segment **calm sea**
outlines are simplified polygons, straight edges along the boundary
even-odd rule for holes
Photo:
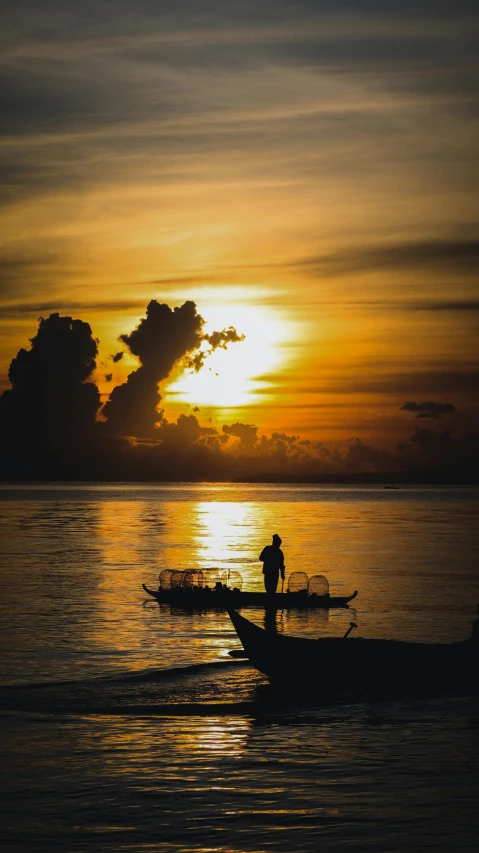
[[[231,853],[271,851],[354,851],[455,853],[479,848],[479,700],[470,698],[303,707],[290,696],[287,707],[276,704],[265,678],[227,653],[240,646],[226,613],[184,614],[145,598],[141,583],[156,587],[161,569],[208,568],[240,571],[246,590],[263,587],[258,554],[274,532],[282,536],[287,570],[327,575],[332,595],[360,591],[349,610],[277,612],[276,630],[310,637],[343,635],[353,619],[361,636],[431,641],[456,641],[468,637],[479,597],[479,489],[453,489],[220,485],[0,485],[2,592],[0,599],[1,628],[0,703],[3,734],[0,827],[6,852],[169,851]],[[252,620],[264,625],[265,613],[259,609],[244,611]]]

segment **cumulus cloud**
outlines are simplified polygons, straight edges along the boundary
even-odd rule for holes
[[[225,435],[239,438],[240,444],[246,447],[252,448],[256,446],[258,438],[257,434],[259,429],[254,425],[244,424],[238,422],[230,426],[226,425],[222,427],[223,432]]]
[[[197,312],[195,302],[187,301],[180,307],[171,308],[152,299],[147,307],[146,316],[130,334],[121,334],[120,339],[140,361],[140,367],[129,375],[127,381],[113,390],[103,409],[103,414],[110,430],[116,434],[142,437],[152,435],[159,420],[158,405],[161,398],[158,391],[158,383],[167,378],[176,363],[189,352],[196,350],[201,345],[204,320]]]
[[[24,460],[43,452],[50,453],[72,446],[77,441],[88,443],[96,427],[96,415],[100,405],[100,396],[96,384],[86,381],[95,369],[98,346],[88,323],[55,313],[46,318],[40,318],[37,334],[31,340],[31,349],[21,348],[11,363],[8,375],[12,386],[0,398],[0,415],[2,450],[11,454],[21,470]]]
[[[338,451],[327,448],[322,442],[318,442],[281,432],[274,432],[270,435],[259,434],[259,430],[256,425],[237,422],[231,425],[224,424],[222,428],[223,437],[229,441],[226,447],[227,452],[234,457],[239,464],[247,464],[257,470],[267,464],[270,470],[277,473],[283,470],[287,470],[299,472],[336,470],[338,466],[344,466],[345,456]]]
[[[159,383],[168,377],[175,365],[181,361],[187,367],[199,372],[209,354],[219,348],[226,349],[229,343],[245,339],[233,327],[208,334],[203,334],[204,318],[198,314],[194,301],[187,301],[180,307],[171,308],[152,299],[147,307],[146,316],[130,334],[121,334],[120,339],[140,361],[140,367],[129,375],[127,381],[113,390],[103,409],[109,430],[116,434],[143,437],[152,436],[162,419],[162,413],[158,411],[161,396],[158,390]],[[120,352],[113,359],[119,361]],[[201,347],[206,341],[207,349]]]
[[[216,429],[212,427],[202,427],[194,415],[183,415],[178,416],[176,423],[170,423],[166,419],[162,419],[157,431],[157,435],[160,441],[169,446],[181,447],[185,448],[197,443],[209,445],[214,445],[218,443],[219,436]]]
[[[450,414],[456,411],[455,406],[451,403],[439,403],[432,401],[425,401],[421,402],[407,401],[400,408],[401,410],[415,413],[417,418],[438,418],[444,414]]]

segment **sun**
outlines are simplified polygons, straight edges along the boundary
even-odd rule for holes
[[[264,306],[212,306],[203,312],[208,317],[204,331],[208,333],[233,325],[239,334],[246,335],[243,341],[228,345],[226,350],[218,349],[207,358],[203,367],[198,373],[186,371],[165,389],[165,401],[226,409],[260,403],[268,398],[270,385],[264,377],[282,368],[287,360],[286,343],[292,336],[292,331],[282,313]]]

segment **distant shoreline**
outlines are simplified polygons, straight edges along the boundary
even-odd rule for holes
[[[333,473],[288,474],[269,472],[233,478],[210,478],[206,477],[177,479],[153,477],[147,479],[127,478],[123,477],[113,478],[100,477],[96,478],[88,477],[84,479],[76,477],[47,479],[43,478],[10,478],[0,479],[0,487],[12,485],[23,486],[35,485],[72,484],[142,484],[146,485],[165,484],[217,484],[221,483],[238,484],[290,484],[305,485],[382,486],[387,489],[394,490],[407,486],[479,486],[479,472],[473,469],[467,471],[446,468],[442,469],[419,469],[408,471],[383,472]]]
[[[472,470],[467,472],[447,469],[422,469],[417,470],[398,472],[365,472],[349,474],[322,474],[288,475],[271,473],[235,478],[232,482],[239,483],[267,483],[335,485],[383,485],[390,488],[411,485],[445,485],[470,486],[479,485],[479,472]]]

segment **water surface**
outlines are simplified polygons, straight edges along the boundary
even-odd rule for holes
[[[60,485],[0,487],[2,594],[0,602],[2,655],[0,698],[6,742],[1,756],[6,768],[1,815],[9,851],[157,850],[280,851],[304,850],[453,851],[477,850],[477,809],[478,709],[476,700],[461,697],[422,702],[294,708],[277,706],[265,679],[241,661],[232,661],[227,652],[239,645],[226,613],[184,614],[146,598],[140,583],[156,586],[162,568],[214,568],[240,570],[245,589],[261,589],[262,578],[257,556],[275,531],[282,535],[287,570],[327,575],[333,595],[360,591],[349,610],[277,612],[277,630],[307,636],[342,635],[353,619],[361,635],[430,641],[458,641],[468,636],[479,596],[479,492],[474,489],[367,488],[225,485]],[[263,625],[264,611],[243,611]]]

